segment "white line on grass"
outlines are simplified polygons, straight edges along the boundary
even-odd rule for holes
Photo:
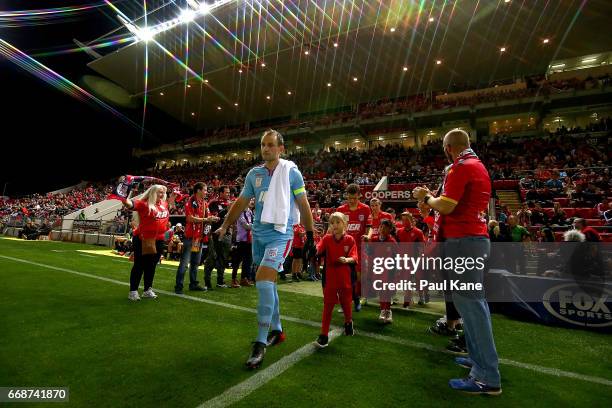
[[[303,359],[315,353],[319,349],[312,343],[308,343],[299,349],[279,360],[261,371],[258,372],[246,380],[228,389],[221,394],[209,400],[198,406],[198,408],[224,408],[241,400],[253,392],[281,374]],[[330,332],[329,342],[333,341],[342,333],[342,329],[335,329]]]
[[[79,255],[84,257],[95,258],[95,256],[91,255],[83,254],[79,253]]]
[[[512,360],[502,358],[498,361],[503,364],[534,371],[539,373],[562,377],[582,380],[588,382],[610,386],[612,386],[612,381],[604,378],[591,376],[533,364],[524,363]],[[108,282],[125,286],[129,286],[129,283],[82,272],[12,257],[0,254],[0,258],[37,266],[49,269],[61,271],[81,276]],[[360,335],[387,342],[430,351],[448,353],[444,350],[440,350],[429,344],[422,343],[360,330],[357,334]],[[155,289],[158,293],[222,307],[229,309],[243,311],[255,314],[257,313],[256,309],[236,305],[202,298],[186,295],[180,295],[163,290]],[[314,327],[320,327],[320,322],[316,322],[289,316],[280,315],[283,320],[302,324]]]

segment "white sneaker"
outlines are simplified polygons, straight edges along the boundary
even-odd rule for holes
[[[157,296],[153,290],[151,289],[153,288],[150,288],[144,292],[142,297],[145,298],[149,298],[156,299],[157,297]]]
[[[393,321],[392,315],[392,311],[389,309],[390,310],[386,310],[386,312],[384,322],[387,324],[391,324]]]
[[[140,301],[141,299],[138,293],[138,291],[130,291],[129,294],[128,299],[132,301]]]
[[[379,321],[384,323],[385,321],[386,323],[386,310],[381,310],[381,311],[380,315],[378,319]]]

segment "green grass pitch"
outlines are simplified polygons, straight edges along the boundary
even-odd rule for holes
[[[186,292],[189,296],[219,303],[214,304],[160,293],[158,300],[127,301],[128,287],[112,281],[128,282],[130,266],[126,258],[111,256],[109,249],[63,242],[28,241],[0,238],[0,277],[3,289],[0,295],[0,386],[70,387],[70,403],[20,403],[13,406],[138,407],[196,407],[255,377],[275,363],[316,339],[323,305],[316,282],[280,285],[281,314],[293,318],[282,322],[289,339],[277,347],[269,348],[262,369],[248,372],[244,365],[256,332],[255,308],[257,301],[256,288],[222,289],[207,293]],[[612,395],[612,343],[608,335],[532,324],[493,315],[493,325],[498,353],[505,363],[501,364],[503,394],[498,397],[469,396],[449,390],[448,379],[467,375],[467,370],[453,364],[453,356],[442,352],[448,340],[425,332],[441,309],[435,306],[423,308],[431,313],[396,311],[393,325],[383,327],[377,323],[378,309],[372,304],[353,316],[358,336],[337,338],[328,348],[303,357],[291,367],[232,402],[237,407],[422,407],[495,406],[590,407],[609,406]],[[157,270],[154,289],[173,292],[176,263],[165,262]],[[551,369],[590,377],[580,379],[543,371]],[[335,313],[332,324],[342,324],[342,315]],[[517,366],[513,361],[536,366],[536,370]],[[69,271],[111,279],[105,281]]]

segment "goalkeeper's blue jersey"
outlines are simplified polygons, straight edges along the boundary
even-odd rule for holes
[[[293,238],[293,226],[296,221],[291,216],[296,204],[295,199],[306,192],[303,178],[297,167],[290,168],[289,179],[292,198],[290,201],[290,212],[285,235],[273,229],[275,225],[261,222],[261,217],[265,198],[273,173],[263,165],[251,169],[247,175],[245,180],[245,184],[240,196],[249,199],[255,197],[255,208],[253,225],[252,229],[253,233],[253,239],[267,240],[265,239]]]

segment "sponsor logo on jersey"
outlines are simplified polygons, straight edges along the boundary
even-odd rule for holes
[[[347,231],[352,231],[352,232],[361,230],[360,229],[361,225],[360,223],[349,223],[348,226]]]
[[[256,177],[255,182],[255,187],[257,188],[261,187],[263,179],[263,177]]]

